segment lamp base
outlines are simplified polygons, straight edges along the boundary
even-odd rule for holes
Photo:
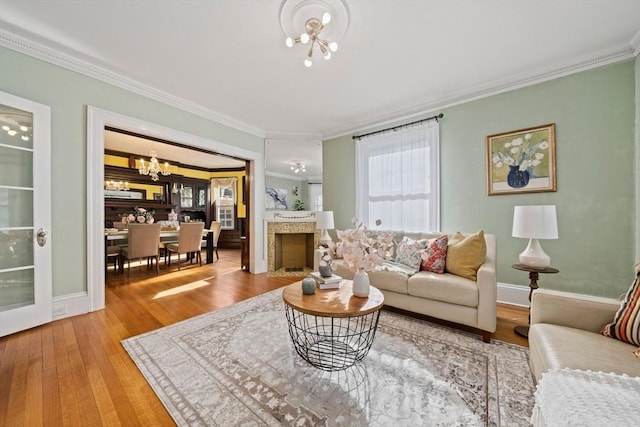
[[[319,245],[329,248],[332,246],[333,242],[329,234],[327,229],[322,229],[321,232],[319,239]]]
[[[525,249],[519,256],[519,260],[521,264],[531,267],[538,268],[544,268],[550,266],[550,258],[542,249],[537,239],[530,239],[528,246]]]

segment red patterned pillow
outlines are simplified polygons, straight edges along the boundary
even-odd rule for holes
[[[436,273],[443,273],[445,268],[448,242],[448,235],[444,235],[437,238],[429,239],[427,245],[426,249],[423,250],[421,254],[422,262],[420,266],[420,270],[429,271]]]
[[[606,325],[602,328],[601,333],[606,336],[612,337],[636,346],[640,346],[640,279],[639,281],[640,274],[638,274],[627,293],[625,298],[620,307],[615,315],[612,323]]]

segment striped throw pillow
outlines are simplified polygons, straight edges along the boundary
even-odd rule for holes
[[[603,335],[618,339],[636,346],[640,346],[640,279],[639,281],[640,274],[638,274],[627,293],[624,300],[617,312],[612,323],[605,325],[601,331]]]

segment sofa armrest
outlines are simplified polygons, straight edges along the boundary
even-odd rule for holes
[[[478,328],[485,331],[495,332],[497,319],[497,289],[496,266],[497,249],[495,236],[485,234],[485,239],[487,246],[487,254],[485,262],[478,270],[477,275],[478,297],[479,295],[478,306]]]
[[[592,332],[599,333],[603,326],[613,321],[614,315],[620,306],[621,302],[613,299],[542,289],[537,289],[533,294],[531,303],[530,318],[530,324],[546,323],[569,327]]]

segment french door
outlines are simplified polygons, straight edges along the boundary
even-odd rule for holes
[[[0,91],[0,337],[52,321],[51,246],[48,233],[50,229],[50,108]]]

